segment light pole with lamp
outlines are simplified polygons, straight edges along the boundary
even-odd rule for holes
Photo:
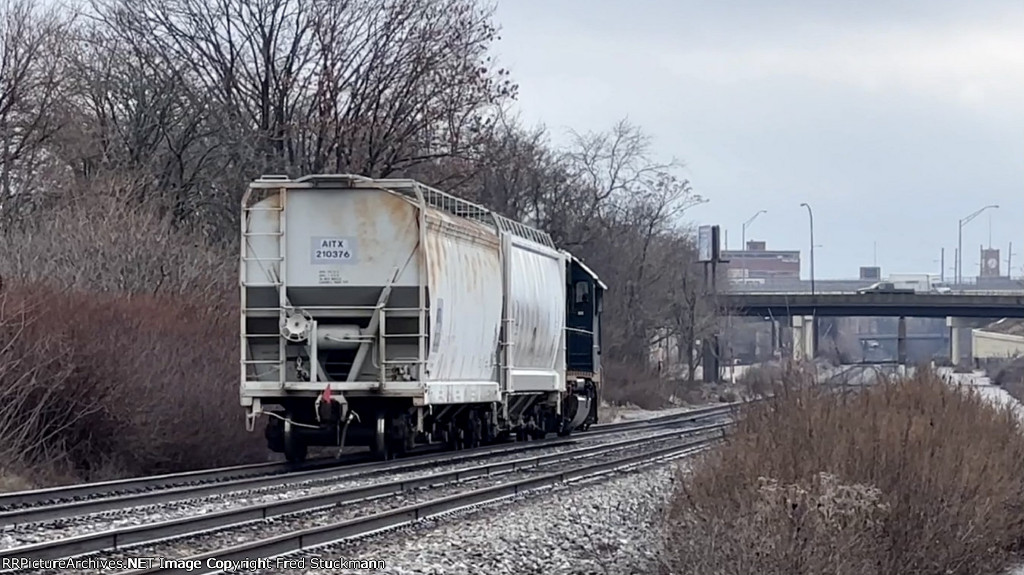
[[[747,249],[746,238],[746,228],[760,215],[767,212],[767,210],[760,210],[741,225],[741,248],[743,255],[742,267],[745,281],[749,275],[749,271],[747,268],[746,253]]]
[[[962,243],[962,230],[964,226],[986,210],[991,208],[998,209],[999,205],[993,204],[991,205],[987,205],[977,210],[963,219],[959,220],[958,231],[957,265],[956,272],[956,279],[958,285],[962,284],[962,262],[963,258]]]
[[[811,206],[807,203],[801,203],[800,206],[806,208],[809,214],[810,232],[810,268],[811,290],[811,294],[815,295],[815,282],[814,259],[814,233],[813,214]]]
[[[814,239],[813,212],[811,206],[807,203],[801,203],[800,205],[806,208],[809,216],[810,232],[810,266],[811,292],[812,296],[815,295],[815,281],[814,258],[814,250],[815,246]],[[818,324],[816,312],[812,317],[812,349],[809,354],[812,362],[816,356],[816,352],[818,348]]]
[[[741,229],[742,245],[741,249],[746,251],[746,241],[745,230],[758,216],[762,214],[767,213],[767,210],[760,210],[745,222],[742,224]]]

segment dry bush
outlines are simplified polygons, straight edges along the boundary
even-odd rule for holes
[[[236,258],[172,223],[157,204],[141,203],[133,193],[138,184],[127,178],[113,179],[62,195],[48,208],[47,217],[19,222],[0,237],[0,269],[6,285],[0,321],[0,452],[9,465],[31,470],[31,480],[46,483],[183,469],[238,462],[263,456],[257,434],[246,434],[237,389],[237,349]]]
[[[37,479],[47,482],[69,478],[95,479],[127,474],[152,473],[250,461],[263,453],[259,434],[246,434],[237,394],[237,329],[234,311],[226,298],[198,303],[177,296],[137,296],[129,298],[67,290],[61,291],[34,284],[7,287],[3,297],[3,351],[0,355],[0,439],[4,461],[19,462],[24,468],[47,475]]]
[[[988,370],[992,374],[992,380],[996,385],[1000,385],[1008,393],[1017,400],[1024,402],[1024,358],[1017,357],[1001,362],[1002,364]]]
[[[30,299],[28,292],[10,288],[9,282],[0,298],[0,463],[3,476],[13,476],[28,469],[43,471],[47,474],[46,480],[63,479],[80,463],[88,461],[87,453],[104,450],[106,446],[97,444],[106,433],[101,405],[110,391],[108,383],[78,369],[83,360],[63,332],[75,326],[60,314],[68,309],[51,307],[41,298]],[[46,310],[52,310],[52,321],[41,320],[40,315]],[[53,326],[54,320],[65,325]]]
[[[604,371],[603,375],[605,383],[602,393],[602,399],[613,405],[632,404],[644,409],[660,409],[671,405],[679,387],[668,379],[663,377],[654,369],[644,366],[629,365],[623,362],[608,362],[603,367]]]
[[[80,190],[68,191],[37,217],[20,222],[0,235],[0,277],[25,282],[43,282],[91,291],[152,294],[157,293],[179,294],[197,301],[210,297],[218,297],[237,285],[237,257],[234,252],[208,245],[197,235],[175,226],[171,217],[156,201],[140,201],[135,191],[142,185],[127,175],[98,181]]]
[[[737,378],[736,383],[741,389],[741,395],[747,398],[756,398],[767,397],[772,393],[774,388],[788,382],[798,382],[811,383],[816,381],[815,369],[813,364],[791,360],[778,363],[771,363],[752,366],[746,370]]]
[[[667,514],[667,566],[674,574],[892,574],[967,574],[1000,572],[1020,549],[1024,528],[1024,436],[1012,411],[989,404],[973,390],[957,390],[932,372],[920,369],[911,379],[884,381],[857,394],[837,394],[815,385],[777,385],[773,400],[749,407],[727,444],[698,461],[690,475],[681,477],[680,486]]]

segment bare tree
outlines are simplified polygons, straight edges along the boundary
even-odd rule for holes
[[[491,21],[492,11],[471,0],[407,0],[390,3],[353,0],[321,13],[316,32],[320,45],[320,85],[314,100],[318,130],[307,155],[312,169],[350,170],[373,176],[385,176],[410,170],[425,163],[453,157],[467,158],[494,124],[500,104],[515,95],[516,86],[509,80],[507,69],[493,69],[493,59],[486,54],[498,34]]]
[[[214,186],[215,174],[222,176],[229,162],[219,151],[226,149],[226,142],[220,140],[209,110],[185,81],[183,64],[166,62],[128,28],[113,28],[95,24],[79,29],[79,47],[70,60],[68,82],[71,87],[68,104],[78,117],[77,129],[67,129],[61,135],[63,159],[72,167],[81,187],[103,188],[89,182],[132,177],[134,197],[126,198],[138,206],[145,204],[171,215],[175,223],[188,223],[201,216],[210,206],[204,204],[204,191]]]
[[[66,47],[65,36],[72,22],[55,6],[43,10],[32,0],[1,0],[0,5],[0,207],[7,216],[22,212],[30,206],[39,168],[48,159],[45,146],[61,125],[62,119],[57,103],[61,88],[63,53]]]
[[[414,172],[420,166],[448,158],[475,159],[473,151],[491,130],[501,103],[514,96],[515,88],[505,70],[495,69],[487,53],[496,36],[489,9],[472,0],[348,0],[337,2],[306,0],[95,0],[94,10],[113,51],[126,45],[131,65],[145,69],[126,85],[149,86],[147,105],[132,93],[117,95],[116,100],[159,121],[147,121],[132,155],[152,158],[153,136],[162,132],[162,156],[153,181],[164,190],[175,190],[175,214],[181,218],[201,212],[201,217],[233,231],[238,194],[251,174],[273,172],[355,172],[378,177]],[[175,114],[161,115],[160,109],[176,109]]]
[[[581,192],[575,199],[565,196],[556,199],[550,211],[562,225],[556,226],[563,244],[586,256],[595,268],[616,288],[606,307],[610,328],[607,339],[611,356],[632,363],[646,362],[652,340],[669,325],[664,312],[671,301],[667,296],[672,279],[671,270],[680,256],[674,250],[679,246],[673,240],[683,235],[681,218],[689,208],[703,201],[690,187],[688,182],[673,173],[681,166],[676,162],[659,162],[650,156],[648,138],[640,129],[621,121],[607,134],[591,134],[577,138],[575,146],[564,156],[574,189]]]
[[[702,356],[699,352],[702,343],[713,337],[720,327],[720,319],[725,312],[709,288],[710,278],[706,276],[702,264],[697,261],[696,249],[691,237],[678,236],[672,239],[674,257],[670,265],[667,297],[669,301],[664,314],[669,323],[666,333],[671,334],[674,338],[684,365],[688,381],[693,383],[697,367],[702,363]]]

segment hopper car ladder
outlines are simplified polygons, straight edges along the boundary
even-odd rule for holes
[[[246,319],[249,313],[270,312],[278,312],[283,318],[288,304],[284,287],[285,283],[285,268],[284,264],[285,244],[285,188],[278,190],[280,200],[277,207],[257,207],[253,205],[243,206],[242,229],[242,255],[240,263],[241,311],[241,381],[249,381],[249,366],[253,367],[254,379],[259,380],[264,373],[278,371],[280,388],[284,387],[286,376],[285,361],[286,357],[285,342],[278,333],[266,334],[252,334],[248,332]],[[272,288],[277,290],[279,298],[278,308],[249,308],[247,288]],[[277,212],[279,224],[277,232],[249,232],[249,216],[255,212]],[[254,359],[250,357],[250,340],[262,338],[267,339],[275,338],[279,340],[276,358],[266,359]],[[254,257],[247,257],[247,249],[253,248],[249,240],[254,237],[277,237],[278,254],[274,257],[253,253]],[[250,283],[246,280],[250,263],[254,264],[264,271],[267,281]],[[272,266],[277,262],[277,272]]]

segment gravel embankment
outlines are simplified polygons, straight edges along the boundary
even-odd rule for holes
[[[661,514],[672,491],[677,462],[635,471],[602,481],[560,487],[496,506],[490,506],[393,532],[337,545],[314,553],[290,556],[290,560],[304,560],[304,565],[281,569],[275,568],[258,572],[262,575],[332,575],[374,572],[397,575],[430,574],[541,574],[550,575],[573,574],[629,575],[657,572]],[[337,563],[327,568],[320,568],[313,562],[326,560],[384,561],[384,568],[349,568]]]

